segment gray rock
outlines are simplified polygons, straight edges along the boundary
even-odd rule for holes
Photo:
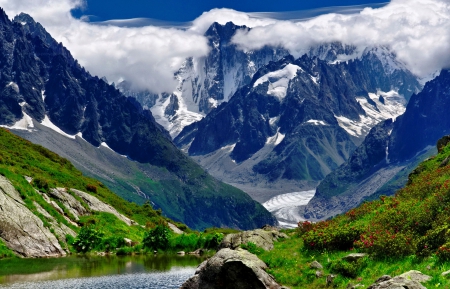
[[[450,270],[449,270],[447,271],[446,271],[440,274],[442,275],[440,276],[447,277],[450,275]]]
[[[326,279],[326,286],[329,286],[333,284],[333,281],[336,276],[336,275],[331,274],[327,276]]]
[[[310,264],[310,268],[315,269],[323,269],[323,267],[318,261],[314,261]]]
[[[66,255],[56,238],[37,216],[36,216],[25,206],[23,201],[19,194],[8,180],[4,177],[0,175],[0,237],[5,244],[12,250],[19,255],[25,257],[57,257]]]
[[[74,217],[76,221],[78,221],[80,216],[86,215],[89,213],[86,209],[77,199],[67,192],[65,188],[58,188],[54,189],[50,189],[49,194],[50,196],[59,200],[64,206]]]
[[[114,208],[111,206],[101,201],[97,198],[87,193],[74,189],[70,189],[73,193],[82,199],[89,207],[92,211],[97,211],[110,213],[114,215],[121,220],[125,222],[128,226],[134,225],[137,223],[122,214],[121,214]]]
[[[185,252],[184,251],[180,251],[176,253],[179,255],[182,256],[186,255],[185,254]]]
[[[185,233],[173,224],[169,222],[168,221],[168,225],[171,230],[176,234],[180,234],[178,235]]]
[[[226,289],[246,289],[250,288],[255,289],[281,289],[282,287],[276,283],[272,276],[265,272],[266,264],[254,255],[245,250],[239,248],[236,250],[225,248],[216,253],[212,258],[200,264],[194,276],[185,282],[180,289],[213,289],[217,288]]]
[[[350,254],[342,258],[342,260],[344,260],[348,262],[354,262],[358,260],[367,256],[367,254],[363,253],[353,253],[351,254]]]
[[[315,274],[316,278],[321,278],[323,276],[323,272],[321,271],[316,271]]]
[[[396,276],[396,277],[386,280],[377,280],[377,282],[369,286],[368,289],[402,289],[406,288],[411,289],[427,289],[423,285],[416,281],[408,279],[404,277]]]
[[[421,283],[426,282],[432,279],[432,277],[424,274],[419,271],[415,270],[411,270],[398,276],[404,278],[419,282]]]
[[[242,244],[246,244],[250,242],[261,248],[265,250],[269,250],[273,249],[273,242],[281,238],[289,238],[286,234],[275,231],[266,231],[262,229],[258,229],[256,230],[243,232],[234,234],[230,234],[225,237],[219,246],[219,248],[227,248],[234,249],[238,248]]]

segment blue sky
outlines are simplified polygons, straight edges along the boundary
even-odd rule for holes
[[[83,11],[77,10],[72,11],[73,15],[78,18],[84,15],[89,15],[91,21],[104,21],[114,19],[149,18],[166,21],[181,21],[179,22],[191,21],[201,15],[204,11],[208,11],[214,8],[229,8],[240,11],[247,12],[270,12],[293,11],[315,9],[323,7],[338,6],[367,5],[387,2],[384,0],[343,0],[339,1],[325,0],[317,0],[313,1],[301,0],[278,1],[276,0],[225,0],[203,1],[181,0],[86,0],[87,4],[87,8]]]

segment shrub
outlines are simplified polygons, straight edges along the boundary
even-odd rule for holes
[[[82,227],[78,235],[73,244],[73,245],[77,252],[84,252],[82,253],[88,252],[100,246],[102,241],[103,233],[96,230],[93,227],[89,226],[85,226],[83,227]]]
[[[169,228],[163,225],[157,225],[155,228],[145,233],[144,238],[142,243],[143,243],[144,248],[156,250],[160,249],[163,250],[167,249],[169,244],[170,231]]]
[[[220,233],[213,233],[215,234],[211,234],[206,237],[206,241],[204,245],[204,248],[209,249],[217,249],[224,237],[224,234]]]
[[[46,192],[49,190],[49,184],[47,180],[38,177],[33,179],[32,184],[40,190]]]
[[[97,193],[97,186],[91,184],[87,184],[86,187],[86,189],[88,192]]]
[[[120,248],[125,247],[126,243],[123,237],[120,237],[115,236],[111,237],[102,239],[100,246],[101,250],[105,250],[107,252],[115,250],[116,248]]]
[[[346,277],[352,278],[356,278],[364,268],[366,268],[368,264],[368,261],[367,256],[366,258],[362,258],[352,262],[348,262],[344,260],[342,260],[332,261],[329,265],[331,271],[335,273],[340,274]]]

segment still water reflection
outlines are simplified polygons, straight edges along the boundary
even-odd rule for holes
[[[50,259],[34,259],[0,260],[0,288],[107,288],[179,288],[182,283],[194,274],[196,268],[203,260],[193,256],[174,256],[160,255],[158,256],[130,256],[120,257],[116,256],[98,257],[73,257]]]

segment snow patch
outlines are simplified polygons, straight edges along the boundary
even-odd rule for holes
[[[34,125],[31,117],[24,112],[23,111],[23,115],[24,115],[22,119],[18,121],[12,126],[1,125],[0,127],[9,128],[7,129],[25,130],[30,131],[30,128],[34,128]]]
[[[41,94],[43,100],[44,102],[46,97],[45,94],[45,90],[43,90],[42,89]]]
[[[322,125],[322,126],[326,126],[329,125],[325,122],[320,120],[311,120],[313,119],[309,120],[305,123],[310,123],[317,126]]]
[[[107,142],[102,142],[99,147],[99,149],[101,145],[102,146],[114,152],[114,150],[109,147],[106,143]]]
[[[272,144],[276,146],[281,143],[284,139],[285,138],[285,134],[282,134],[278,131],[280,130],[278,127],[277,133],[273,136],[268,138],[266,142],[266,145],[268,145]]]
[[[15,82],[11,82],[5,87],[12,87],[13,89],[16,93],[20,93],[19,87]]]
[[[368,95],[372,102],[371,104],[366,97],[357,97],[356,99],[365,111],[366,115],[360,115],[360,121],[351,120],[343,116],[335,116],[340,126],[351,135],[357,137],[365,137],[373,126],[384,120],[392,118],[394,120],[405,112],[407,103],[404,97],[394,90],[387,92],[378,91],[376,94],[370,92]],[[384,100],[383,103],[380,99],[381,96]],[[376,105],[375,107],[372,103]]]
[[[41,123],[42,125],[47,127],[62,135],[71,139],[75,139],[75,135],[70,135],[61,130],[61,129],[51,122],[47,115],[46,115],[44,119]]]
[[[268,73],[260,78],[254,83],[253,87],[257,87],[257,86],[266,82],[269,82],[269,86],[267,94],[274,96],[281,100],[285,98],[290,80],[296,77],[298,70],[303,71],[303,69],[296,65],[288,64],[283,69],[276,71]]]
[[[295,192],[291,193],[283,194],[276,196],[262,204],[264,207],[276,217],[282,227],[292,228],[296,228],[299,221],[304,221],[305,219],[299,214],[300,207],[308,204],[315,194],[315,190],[311,190],[309,191]]]

